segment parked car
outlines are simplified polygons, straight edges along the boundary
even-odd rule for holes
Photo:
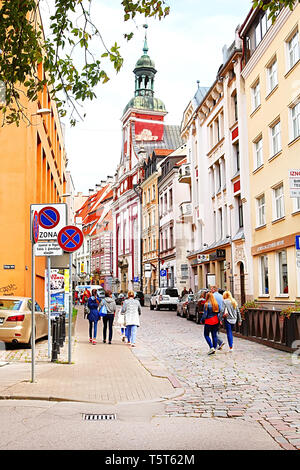
[[[155,293],[150,297],[150,309],[152,310],[157,309],[155,310],[159,310],[162,308],[167,308],[171,309],[176,310],[177,304],[179,297],[177,288],[172,288],[169,287],[165,288],[161,288],[157,289]]]
[[[197,324],[199,324],[203,313],[203,311],[205,300],[206,295],[208,291],[209,290],[205,288],[201,289],[195,294],[193,299],[189,300],[187,307],[187,311],[186,318],[190,320],[195,320]]]
[[[194,295],[192,294],[184,294],[179,300],[177,304],[177,316],[186,317],[187,315],[187,308],[189,301],[191,301],[194,297]]]
[[[122,305],[122,304],[126,297],[126,294],[124,293],[119,293],[117,298],[116,300],[116,304],[118,305]]]
[[[31,299],[27,297],[9,296],[0,296],[0,341],[7,343],[26,343],[29,347],[31,340]],[[35,334],[36,339],[43,337],[48,336],[48,317],[36,302],[35,305],[35,325],[36,329]]]
[[[140,301],[140,305],[143,306],[144,306],[144,293],[142,291],[138,291],[136,292],[135,293],[135,298]]]

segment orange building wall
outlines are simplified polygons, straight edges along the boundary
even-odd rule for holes
[[[31,296],[31,252],[30,229],[30,204],[62,202],[60,197],[65,191],[66,184],[65,169],[65,154],[61,126],[54,106],[49,101],[46,93],[47,103],[39,102],[28,106],[28,115],[31,119],[32,125],[21,123],[19,127],[10,124],[0,128],[0,159],[1,163],[0,176],[0,218],[1,222],[0,243],[0,295],[6,294]],[[36,257],[36,299],[40,306],[44,307],[44,283],[45,257]],[[43,107],[52,108],[52,114],[48,116],[32,116],[38,109]],[[4,269],[4,265],[15,265],[15,269]]]

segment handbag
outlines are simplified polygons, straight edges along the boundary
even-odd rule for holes
[[[102,301],[102,303],[99,309],[99,317],[102,317],[106,315],[107,313],[107,309],[106,305],[104,301]]]

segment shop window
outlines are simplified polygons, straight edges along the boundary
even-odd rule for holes
[[[287,255],[286,250],[282,250],[277,253],[277,262],[278,284],[279,295],[285,294],[288,294],[288,272],[287,259]]]
[[[268,268],[268,255],[264,255],[260,257],[260,267],[259,265],[260,273],[260,295],[268,295],[269,293],[269,287]]]

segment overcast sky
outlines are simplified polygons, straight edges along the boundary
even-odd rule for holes
[[[142,54],[145,30],[142,26],[146,21],[149,26],[147,32],[148,38],[149,56],[154,60],[157,71],[155,79],[155,96],[163,100],[168,113],[165,119],[168,124],[180,124],[184,110],[197,89],[197,79],[201,86],[210,86],[214,81],[219,67],[222,63],[222,48],[225,43],[228,47],[234,40],[235,28],[244,21],[251,7],[251,0],[168,0],[171,10],[170,15],[161,21],[139,17],[134,21],[123,22],[123,12],[120,0],[92,0],[92,11],[94,19],[109,49],[115,41],[121,46],[121,53],[124,59],[124,66],[117,75],[108,65],[109,82],[97,88],[97,99],[85,104],[84,109],[87,114],[84,122],[77,124],[75,128],[71,128],[66,121],[66,149],[69,162],[68,168],[71,172],[76,191],[86,193],[108,175],[113,175],[120,160],[121,144],[121,116],[126,105],[134,93],[134,77],[133,70],[137,61]],[[128,42],[123,38],[123,34],[134,31],[134,37]]]

